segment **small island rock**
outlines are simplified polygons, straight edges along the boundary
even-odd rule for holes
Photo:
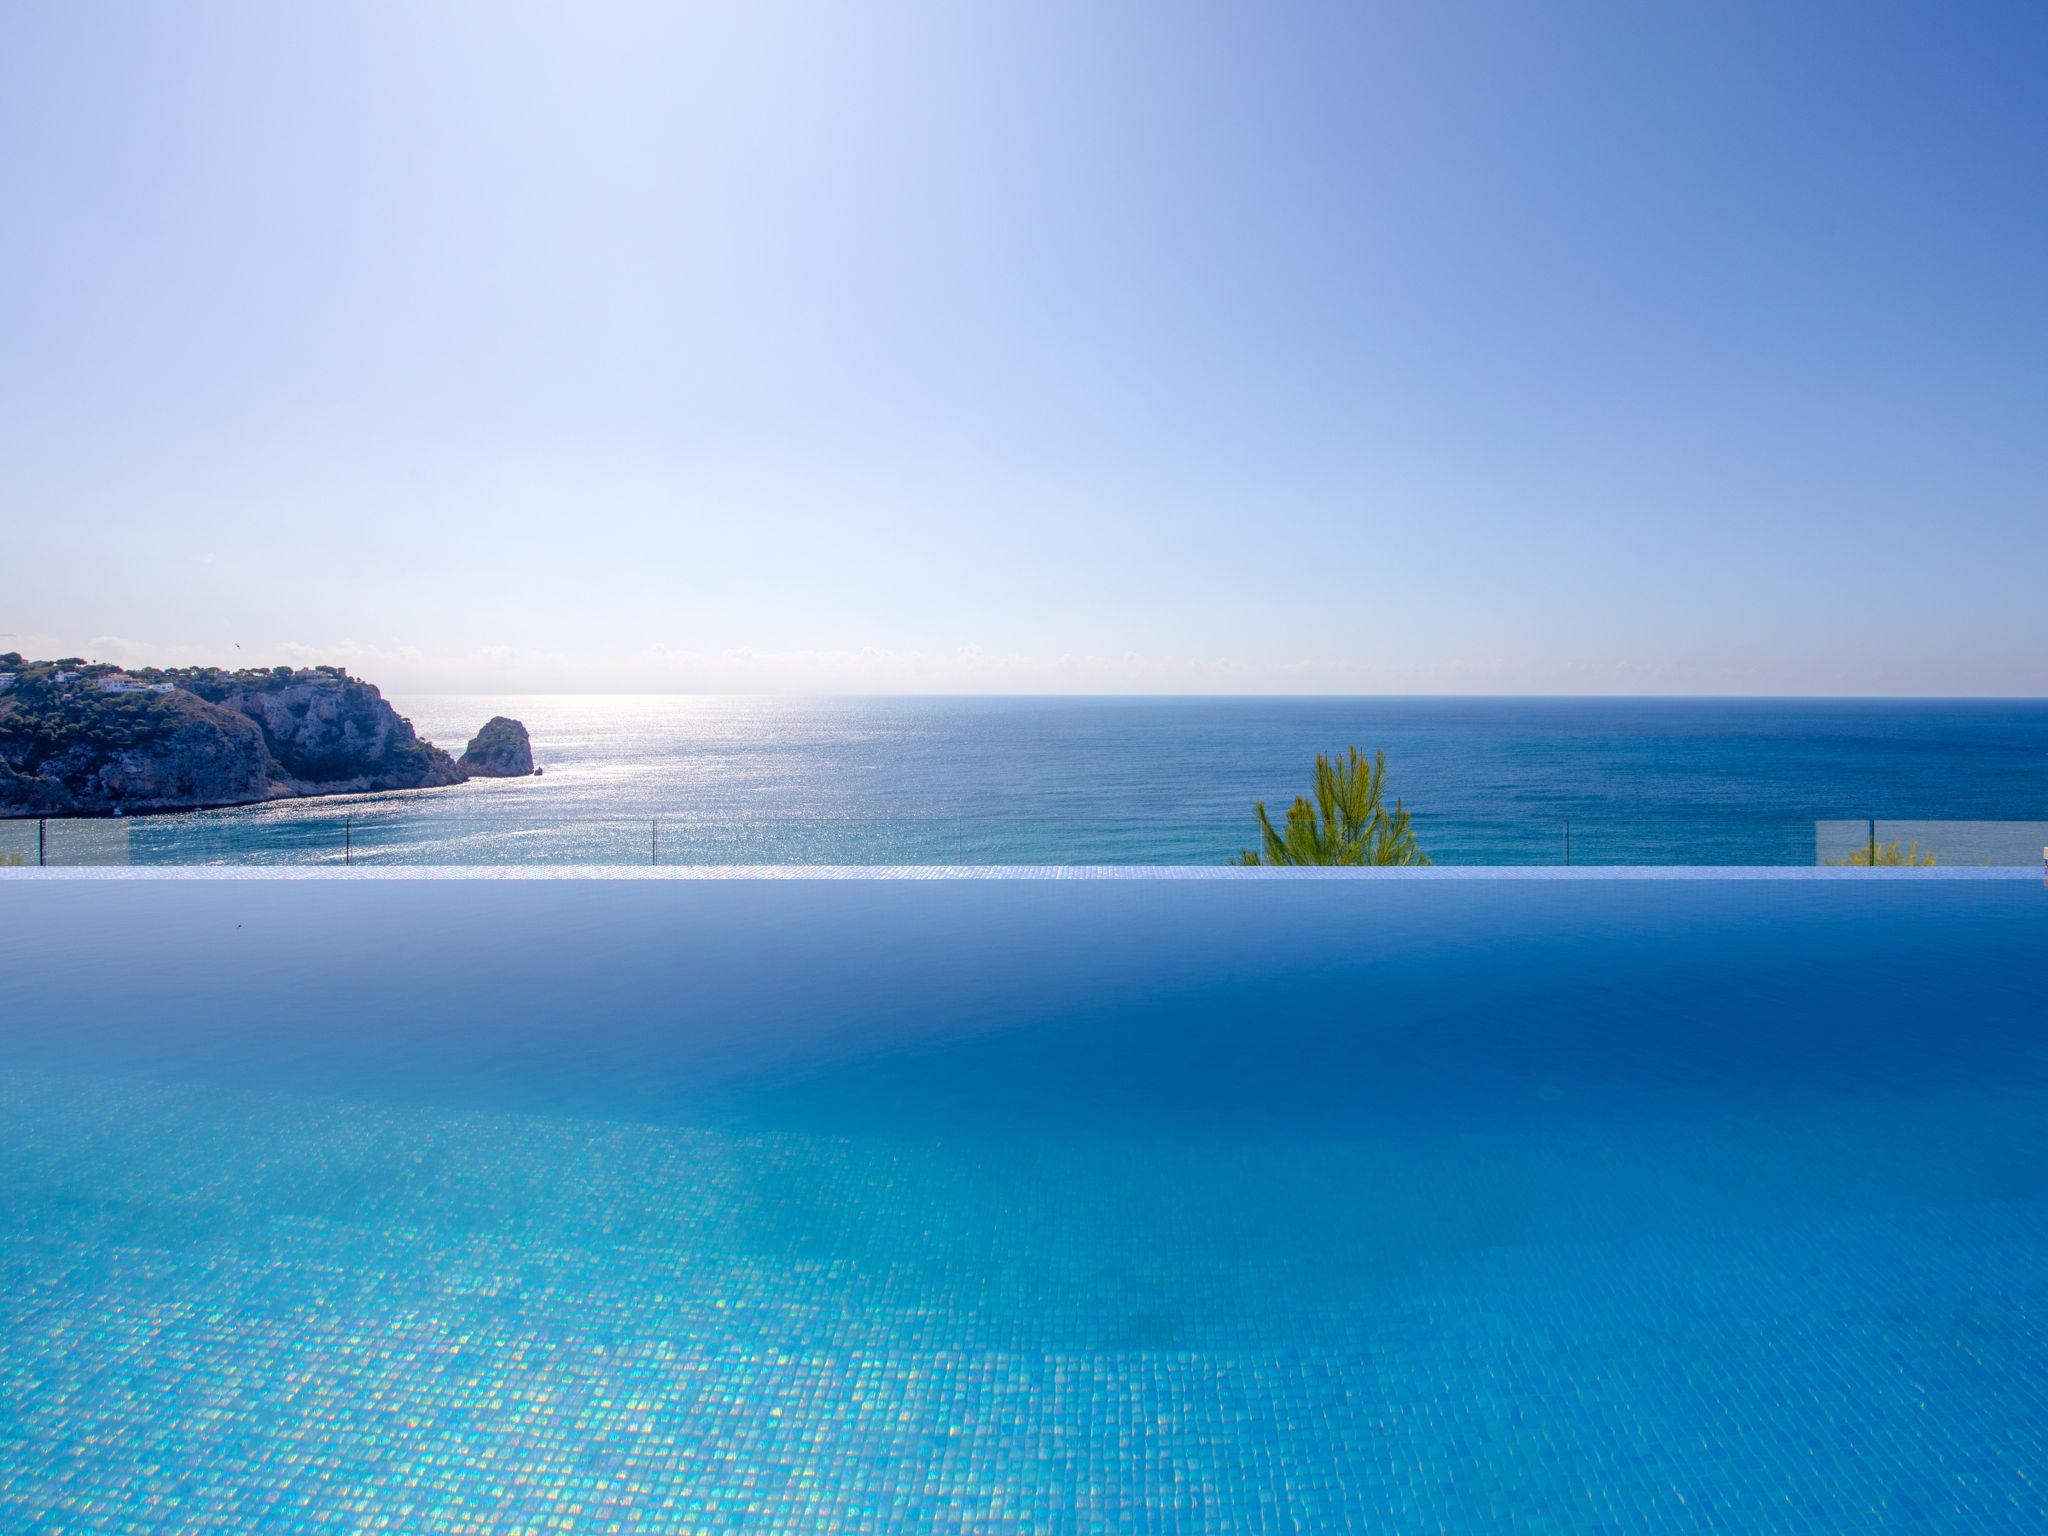
[[[528,732],[522,722],[499,715],[488,721],[471,741],[456,765],[467,777],[516,777],[536,774]]]

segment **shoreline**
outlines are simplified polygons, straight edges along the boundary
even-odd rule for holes
[[[31,813],[0,813],[0,825],[32,823],[42,821],[131,821],[185,816],[210,811],[250,809],[265,806],[358,797],[382,799],[407,795],[430,794],[463,787],[474,780],[462,780],[444,784],[405,786],[386,789],[334,789],[274,795],[258,799],[198,803],[186,806]]]

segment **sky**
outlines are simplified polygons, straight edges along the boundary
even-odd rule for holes
[[[0,0],[0,647],[128,662],[341,663],[392,690],[1369,693],[2048,694],[2048,8],[2038,4],[1060,4],[246,4]]]

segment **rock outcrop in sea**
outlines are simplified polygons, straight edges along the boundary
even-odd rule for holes
[[[32,663],[11,652],[0,656],[0,816],[83,815],[224,806],[297,796],[413,789],[458,784],[470,773],[446,752],[421,738],[373,686],[336,667],[252,669],[124,669],[76,660]],[[531,755],[524,726],[499,717],[473,742],[515,743],[531,772]],[[491,763],[514,761],[508,745],[486,754]]]
[[[528,733],[522,722],[502,716],[494,716],[478,732],[457,761],[457,768],[468,777],[510,777],[529,776],[536,772]]]

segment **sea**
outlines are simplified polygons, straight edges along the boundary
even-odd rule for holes
[[[10,824],[0,856],[56,862],[512,864],[1219,865],[1257,843],[1256,803],[1280,821],[1322,752],[1384,752],[1389,792],[1411,812],[1420,847],[1438,864],[1808,864],[1848,861],[1898,843],[1902,855],[1965,864],[2038,862],[2048,831],[2048,701],[1790,699],[582,696],[420,695],[392,699],[424,735],[455,752],[494,713],[528,725],[542,776],[380,796],[342,796],[212,812],[50,825],[37,849],[25,824]]]

